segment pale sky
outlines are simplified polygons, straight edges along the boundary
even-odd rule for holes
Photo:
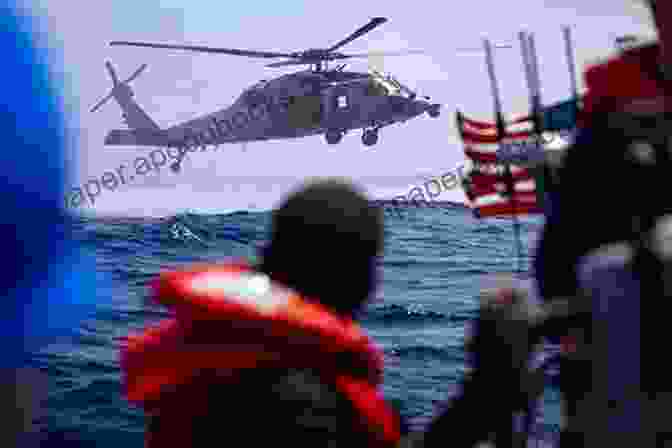
[[[359,130],[348,134],[338,146],[328,146],[322,136],[299,139],[248,144],[244,153],[240,145],[224,145],[219,151],[194,154],[184,165],[182,174],[175,175],[165,167],[155,175],[136,179],[132,185],[99,194],[94,211],[101,214],[161,215],[182,211],[223,212],[245,207],[269,208],[302,179],[315,176],[341,176],[356,179],[374,196],[402,194],[425,178],[449,172],[464,159],[453,125],[456,107],[475,118],[492,119],[492,101],[482,53],[456,54],[455,48],[482,47],[482,38],[517,45],[514,49],[497,50],[495,64],[505,112],[514,114],[528,111],[528,99],[516,33],[523,30],[535,33],[544,103],[566,99],[570,90],[561,26],[572,25],[578,71],[583,71],[587,63],[612,54],[614,37],[628,33],[653,36],[648,14],[636,0],[531,0],[448,2],[442,1],[386,2],[380,0],[324,2],[293,0],[254,2],[152,0],[97,0],[91,3],[68,0],[31,0],[32,11],[40,18],[39,44],[52,49],[54,79],[63,87],[72,138],[71,156],[78,179],[71,180],[73,188],[150,152],[152,148],[133,150],[103,146],[103,140],[109,129],[124,129],[118,105],[112,100],[92,115],[89,108],[112,89],[104,64],[109,58],[123,80],[145,62],[149,68],[131,84],[137,101],[162,128],[228,106],[250,84],[291,71],[262,67],[267,61],[226,55],[200,54],[156,49],[107,46],[110,40],[136,40],[262,50],[289,51],[329,47],[377,15],[387,17],[389,21],[341,50],[345,52],[421,49],[428,54],[385,58],[384,68],[405,83],[445,106],[439,119],[422,116],[403,124],[381,129],[379,143],[371,149],[362,146]],[[441,194],[441,199],[463,201],[461,190]],[[351,64],[348,69],[366,72],[366,59]]]

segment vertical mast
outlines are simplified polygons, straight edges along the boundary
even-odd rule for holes
[[[494,105],[497,130],[497,139],[499,146],[506,135],[506,125],[504,120],[498,86],[495,73],[491,42],[487,39],[483,41],[486,58],[486,64],[490,81]],[[508,196],[512,206],[512,217],[517,259],[517,273],[520,274],[522,270],[521,266],[522,258],[522,249],[520,235],[520,223],[518,219],[517,212],[515,192],[515,186],[511,170],[510,165],[507,161],[504,165],[504,179],[506,184]]]

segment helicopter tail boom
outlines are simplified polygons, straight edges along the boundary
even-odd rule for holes
[[[120,130],[116,129],[109,132],[105,139],[104,144],[108,146],[152,146],[156,147],[167,146],[171,146],[168,138],[165,132],[160,130],[137,129],[135,130]]]

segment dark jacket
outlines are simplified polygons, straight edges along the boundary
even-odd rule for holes
[[[559,171],[557,189],[549,194],[548,212],[534,261],[534,269],[541,297],[545,299],[576,294],[578,285],[576,269],[580,259],[591,250],[612,242],[632,239],[637,232],[633,227],[632,214],[651,214],[644,208],[648,203],[658,207],[662,198],[655,193],[664,185],[659,182],[665,178],[665,172],[654,169],[647,172],[645,167],[637,167],[627,152],[628,146],[634,139],[632,133],[648,134],[651,123],[645,118],[632,126],[620,124],[619,120],[628,115],[646,115],[646,104],[637,101],[654,99],[661,96],[664,83],[656,68],[657,45],[653,45],[630,51],[616,59],[589,69],[585,76],[588,89],[580,122],[580,129],[575,142],[568,150],[564,165]]]
[[[639,357],[639,346],[646,346],[651,353],[658,353],[659,335],[669,316],[669,300],[661,292],[658,268],[647,253],[646,237],[659,216],[672,213],[672,200],[667,190],[672,169],[672,155],[669,150],[672,139],[672,107],[670,86],[660,73],[657,63],[658,46],[652,45],[635,49],[609,62],[589,69],[585,76],[588,91],[576,143],[568,150],[564,166],[560,169],[557,190],[551,195],[550,208],[535,258],[535,273],[542,298],[574,296],[592,300],[593,355],[584,363],[565,361],[561,369],[561,389],[565,397],[567,414],[584,416],[578,419],[591,428],[585,431],[603,435],[619,431],[619,441],[625,433],[637,434],[645,423],[632,417],[641,408],[645,388],[652,398],[668,388],[669,371],[656,355]],[[635,254],[626,266],[595,269],[579,277],[584,256],[603,246],[621,242],[631,243]],[[640,332],[638,326],[641,318],[647,321],[648,331]],[[587,406],[586,394],[592,395],[596,401]],[[632,388],[641,395],[633,399]]]
[[[164,425],[191,425],[191,439],[180,441],[181,445],[173,438],[163,441],[166,446],[200,447],[219,446],[267,446],[272,443],[295,446],[364,448],[368,446],[368,435],[358,430],[357,414],[348,399],[333,387],[322,381],[315,373],[305,370],[291,370],[285,371],[263,370],[252,372],[235,385],[218,385],[215,377],[206,381],[200,377],[198,389],[191,386],[201,405],[197,412],[190,411],[193,416],[188,423],[184,421],[184,410],[179,404],[171,405],[163,404],[161,413],[149,416],[148,432],[156,437],[166,434],[175,435],[175,431],[163,431]]]

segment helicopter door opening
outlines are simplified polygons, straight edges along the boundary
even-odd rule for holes
[[[307,129],[320,126],[322,119],[322,111],[321,96],[317,95],[305,95],[301,96],[289,96],[288,113],[290,127],[297,129]]]
[[[347,127],[352,110],[353,98],[352,91],[340,86],[335,86],[326,90],[323,95],[323,105],[325,112],[322,123],[323,127],[330,128],[343,128]]]

